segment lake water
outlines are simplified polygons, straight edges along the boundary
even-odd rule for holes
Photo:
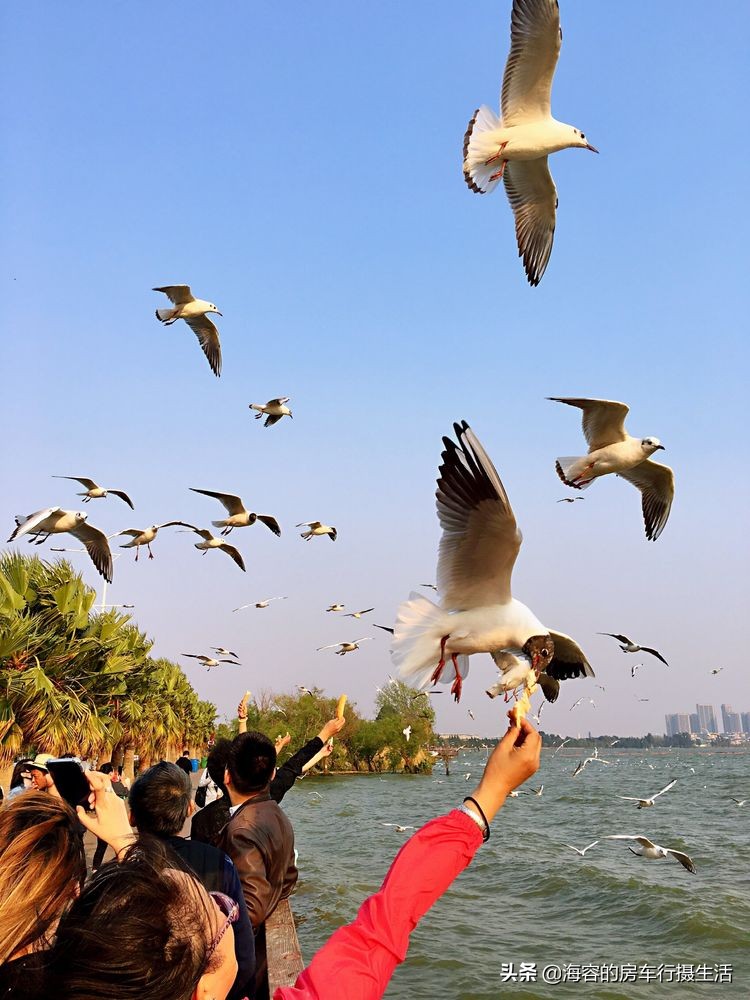
[[[730,798],[750,798],[750,753],[701,750],[662,752],[629,751],[600,753],[612,766],[590,765],[575,780],[570,776],[583,751],[563,749],[555,758],[545,749],[539,773],[526,785],[545,786],[541,798],[529,792],[508,800],[493,822],[491,839],[413,933],[407,961],[397,968],[386,996],[392,1000],[430,1000],[441,997],[471,1000],[585,997],[618,1000],[673,996],[696,998],[750,997],[750,803],[740,808]],[[369,775],[305,778],[285,797],[284,806],[294,823],[301,881],[292,901],[304,957],[308,961],[336,928],[353,919],[363,898],[377,890],[405,835],[381,824],[387,822],[418,826],[458,804],[480,776],[486,752],[461,752],[447,777],[439,764],[431,776]],[[646,861],[629,853],[626,842],[602,842],[581,858],[562,845],[582,847],[605,834],[643,834],[659,844],[688,852],[698,872],[692,876],[674,860]],[[684,981],[688,967],[701,965],[731,965],[733,982]],[[635,964],[641,979],[602,986],[600,966]],[[616,795],[651,796],[676,776],[677,784],[650,808],[641,810]],[[581,982],[542,983],[542,968],[557,965]],[[536,981],[513,981],[522,963],[536,963]]]

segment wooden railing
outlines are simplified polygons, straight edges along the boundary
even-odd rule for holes
[[[277,987],[293,985],[304,966],[291,908],[288,899],[283,899],[265,922],[269,994],[272,998]]]

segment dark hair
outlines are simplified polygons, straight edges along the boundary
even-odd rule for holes
[[[65,802],[45,792],[29,791],[0,808],[0,965],[9,959],[13,954],[31,946],[44,946],[46,936],[74,895],[76,883],[82,885],[87,870],[77,816]]]
[[[16,763],[13,770],[10,785],[10,789],[24,786],[24,781],[22,777],[23,772],[27,772],[32,758],[24,758]]]
[[[106,774],[110,774],[119,769],[111,761],[109,762],[102,763],[98,770],[102,773]]]
[[[185,772],[174,764],[167,762],[160,762],[144,772],[133,784],[129,796],[129,806],[135,823],[140,833],[149,833],[158,837],[166,837],[178,835],[188,815],[191,798],[191,787],[190,780]]]
[[[224,784],[224,774],[227,767],[232,741],[225,738],[217,740],[208,756],[207,761],[207,769],[210,777],[219,788],[226,794],[226,790]]]
[[[189,1000],[208,964],[210,940],[198,930],[205,926],[209,903],[192,875],[174,870],[173,861],[155,845],[139,844],[128,852],[123,861],[105,864],[92,876],[58,926],[55,945],[50,956],[50,979],[56,995],[71,1000],[108,1000],[114,996],[122,1000]]]
[[[231,743],[227,765],[233,785],[240,794],[251,794],[261,790],[270,782],[276,763],[276,751],[273,742],[265,735],[255,730],[238,735]]]

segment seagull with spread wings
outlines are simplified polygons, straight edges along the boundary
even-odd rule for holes
[[[39,545],[46,541],[53,534],[69,533],[82,542],[98,572],[108,583],[112,583],[113,561],[107,536],[100,530],[87,523],[87,514],[83,512],[66,511],[58,507],[50,507],[25,516],[15,515],[16,527],[9,538],[8,542],[28,533],[30,542]]]
[[[237,661],[238,657],[238,654],[224,647],[212,647],[213,651],[220,656],[227,656],[232,658]]]
[[[190,488],[191,491],[219,500],[229,515],[226,519],[212,521],[212,526],[223,528],[221,535],[226,536],[235,528],[250,526],[259,521],[266,525],[278,538],[281,534],[281,529],[276,518],[270,515],[257,514],[246,509],[241,498],[235,495],[194,488]]]
[[[649,860],[665,859],[671,856],[681,864],[685,869],[694,874],[697,870],[693,861],[686,853],[672,849],[666,849],[654,843],[646,837],[638,835],[612,835],[602,838],[608,840],[628,840],[635,841],[641,846],[636,849],[629,847],[630,851],[634,854]]]
[[[440,605],[415,592],[399,607],[391,655],[402,676],[422,688],[440,680],[448,656],[452,660],[454,677],[451,691],[458,700],[472,653],[489,652],[502,675],[501,682],[507,692],[539,682],[548,701],[557,699],[561,679],[594,675],[591,666],[577,643],[566,634],[548,629],[529,608],[511,596],[511,577],[522,539],[506,491],[493,464],[467,422],[453,425],[458,444],[445,436],[436,494],[438,518],[442,529],[437,571]]]
[[[171,526],[192,527],[181,521],[172,521],[157,525],[152,525],[146,529],[127,529],[117,532],[109,537],[126,536],[130,536],[133,540],[120,546],[123,548],[131,548],[135,547],[136,551],[135,560],[137,563],[139,556],[139,550],[141,545],[146,545],[149,559],[154,558],[150,545],[161,528]]]
[[[628,653],[646,652],[652,655],[669,667],[669,664],[660,652],[653,648],[645,647],[635,643],[626,636],[621,634],[607,633],[598,633],[598,634],[615,638],[621,645],[620,647],[623,652]],[[630,676],[635,676],[633,671]]]
[[[61,478],[76,481],[85,487],[85,492],[76,494],[84,498],[82,502],[86,503],[93,499],[106,498],[108,494],[115,495],[125,502],[131,509],[135,508],[129,496],[123,491],[110,488],[102,488],[92,479],[85,477],[59,476],[54,476],[51,478]]]
[[[315,651],[320,651],[330,649],[336,649],[336,655],[343,656],[356,650],[359,648],[359,644],[364,641],[369,641],[372,637],[364,637],[352,641],[342,642],[326,645],[322,647],[318,647]]]
[[[189,658],[194,658],[198,660],[209,670],[223,663],[227,663],[233,665],[242,665],[235,660],[225,659],[217,659],[201,654],[180,654]]]
[[[649,798],[642,798],[618,795],[618,798],[625,800],[634,801],[638,803],[636,808],[640,809],[654,806],[656,799],[663,794],[671,789],[675,784],[678,779],[673,779],[660,791]]]
[[[155,314],[158,320],[165,325],[170,325],[178,319],[183,319],[195,334],[213,372],[218,378],[221,374],[222,360],[221,349],[218,331],[214,323],[207,317],[208,312],[223,315],[213,303],[194,298],[189,285],[176,285],[170,286],[154,287],[153,291],[165,293],[175,308],[169,309],[156,309]]]
[[[303,526],[310,529],[299,536],[308,541],[314,536],[321,536],[328,535],[331,541],[336,541],[337,537],[337,528],[326,525],[319,521],[303,522],[294,526],[298,527]]]
[[[582,849],[577,848],[572,845],[567,844],[563,845],[576,852],[575,853],[581,857],[584,857],[587,851],[588,851],[600,842],[596,840]]]
[[[255,403],[249,404],[249,408],[258,411],[255,415],[255,419],[261,419],[265,414],[266,418],[264,423],[264,427],[269,427],[281,420],[284,416],[288,416],[293,419],[292,411],[285,405],[290,399],[290,397],[279,397],[271,400],[264,404],[259,404]]]
[[[268,608],[271,602],[279,600],[287,600],[286,596],[282,597],[276,597],[265,599],[252,603],[247,604],[234,609],[233,612],[237,612],[245,609],[251,607],[258,609],[263,609]]]
[[[341,617],[352,617],[356,619],[360,619],[364,615],[374,610],[374,608],[370,607],[372,608],[357,611],[355,612],[345,614]]]
[[[580,148],[598,152],[579,129],[556,120],[551,113],[551,89],[562,41],[557,0],[514,0],[511,21],[511,47],[505,68],[500,99],[501,118],[485,105],[475,112],[465,133],[463,148],[463,170],[466,183],[474,193],[485,194],[491,192],[502,178],[514,216],[518,248],[529,283],[533,286],[539,285],[551,254],[556,223],[557,191],[548,166],[548,155],[567,148]]]
[[[191,524],[184,523],[185,527],[201,536],[203,540],[199,543],[195,543],[195,548],[203,551],[204,556],[211,549],[219,549],[227,554],[243,572],[246,572],[243,558],[239,550],[222,539],[213,535],[208,529],[201,529]]]
[[[609,400],[578,398],[548,397],[548,399],[581,409],[583,432],[589,447],[588,455],[557,457],[556,464],[557,475],[565,485],[578,489],[586,489],[596,478],[613,473],[629,482],[641,492],[643,517],[647,539],[656,540],[662,532],[668,520],[674,496],[674,476],[671,468],[650,460],[655,452],[664,448],[657,437],[634,438],[626,432],[624,424],[629,408],[626,404]]]

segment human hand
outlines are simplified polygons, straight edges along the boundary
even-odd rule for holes
[[[520,726],[516,726],[514,719],[509,711],[510,727],[498,743],[487,761],[483,775],[477,788],[471,795],[478,801],[489,823],[509,793],[535,773],[539,767],[542,741],[538,733],[526,719],[521,720]]]
[[[334,735],[338,734],[345,725],[346,721],[344,718],[337,718],[335,717],[327,722],[323,727],[318,735],[322,742],[326,744]]]
[[[329,740],[324,746],[319,753],[320,757],[325,758],[329,757],[333,751],[333,741]]]
[[[277,754],[286,746],[291,742],[291,736],[288,731],[284,736],[278,736],[275,741],[275,748]]]
[[[251,693],[250,691],[246,691],[238,705],[237,711],[237,715],[238,719],[247,719],[247,706]]]
[[[87,771],[85,774],[91,788],[89,803],[94,809],[94,813],[88,812],[80,806],[76,806],[76,812],[80,821],[88,830],[111,846],[119,858],[121,852],[136,840],[129,822],[127,808],[124,801],[115,794],[109,776],[97,771]]]

